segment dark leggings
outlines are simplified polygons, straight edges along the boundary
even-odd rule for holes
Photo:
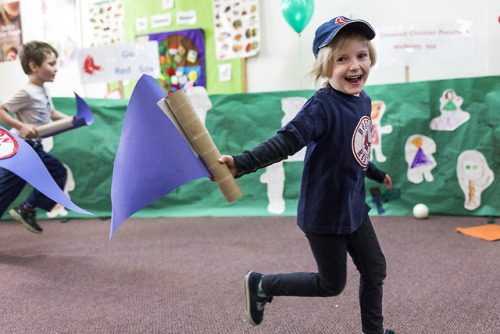
[[[386,272],[386,262],[370,219],[367,215],[361,226],[353,234],[332,234],[306,233],[312,251],[318,266],[318,273],[312,273],[302,272],[272,275],[264,275],[262,286],[263,291],[270,296],[293,296],[316,297],[327,297],[339,295],[343,290],[346,284],[347,252],[350,255],[360,274],[360,280],[359,295],[363,332],[371,334],[383,333],[382,299],[383,291],[382,287]]]

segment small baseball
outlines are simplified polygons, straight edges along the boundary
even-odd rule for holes
[[[428,207],[424,204],[418,204],[414,206],[413,210],[413,214],[415,218],[420,219],[424,219],[428,217],[429,213],[429,211]]]

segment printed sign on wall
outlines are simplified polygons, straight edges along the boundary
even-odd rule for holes
[[[17,55],[21,47],[22,43],[21,25],[20,4],[19,0],[14,2],[11,2],[0,4],[0,61],[12,61],[17,59]]]
[[[379,66],[445,65],[453,65],[470,64],[475,62],[475,39],[472,21],[450,24],[418,25],[403,25],[383,27],[376,27],[376,36],[374,40],[374,44],[378,53],[377,62]]]
[[[140,42],[142,43],[112,44],[106,46],[78,49],[77,52],[78,65],[80,69],[81,79],[82,83],[113,82],[127,80],[139,79],[143,74],[147,74],[157,78],[160,76],[158,51],[158,46],[156,42]]]
[[[77,23],[77,15],[75,5],[75,0],[58,1],[48,0],[42,0],[43,39],[55,47],[58,52],[58,67],[74,67],[77,65],[76,56],[76,49],[81,44],[79,40],[80,35]]]
[[[237,0],[224,1],[220,0],[213,0],[214,26],[216,54],[218,60],[224,60],[238,58],[244,58],[256,55],[260,47],[260,27],[258,9],[258,0],[241,1]]]
[[[98,46],[116,43],[124,43],[124,29],[123,25],[124,15],[123,0],[82,0],[81,8],[83,40],[84,46]]]

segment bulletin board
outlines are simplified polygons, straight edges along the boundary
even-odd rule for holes
[[[168,95],[169,94],[179,89],[184,89],[188,90],[194,86],[201,86],[206,88],[205,47],[205,43],[202,29],[188,29],[186,30],[174,31],[162,33],[157,33],[137,36],[138,40],[156,41],[158,45],[160,68],[160,76],[159,83]]]
[[[125,16],[124,21],[126,42],[135,42],[138,35],[152,34],[194,29],[202,29],[205,41],[206,55],[205,59],[206,75],[206,89],[209,94],[225,94],[242,93],[244,89],[243,78],[244,72],[242,59],[230,59],[222,61],[217,60],[215,50],[214,20],[212,14],[212,1],[186,0],[149,1],[141,2],[130,0],[123,0]],[[219,68],[224,69],[230,68],[230,77],[226,77],[223,81],[219,80]],[[135,80],[125,87],[125,96],[129,98],[135,84]],[[187,15],[190,19],[186,20]],[[182,24],[178,24],[180,20]]]

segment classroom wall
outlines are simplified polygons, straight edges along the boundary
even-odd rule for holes
[[[314,59],[311,50],[311,46],[315,30],[320,24],[339,14],[367,20],[375,27],[409,24],[455,23],[461,20],[471,21],[474,25],[476,48],[476,59],[474,64],[465,65],[435,66],[417,66],[409,68],[409,81],[419,81],[499,75],[500,71],[500,30],[500,2],[496,0],[457,1],[451,0],[436,1],[432,0],[410,1],[384,0],[375,1],[367,0],[344,2],[325,0],[315,0],[315,7],[312,19],[299,36],[287,23],[282,14],[281,1],[260,0],[261,40],[261,49],[257,56],[249,58],[246,63],[247,92],[257,92],[314,89],[315,85],[306,75]],[[71,97],[74,90],[84,97],[103,98],[107,90],[107,84],[81,85],[77,68],[66,68],[60,70],[51,88],[52,95],[56,97]],[[26,78],[18,62],[0,62],[0,99],[8,97],[26,82]],[[26,40],[39,38],[41,21],[40,10],[34,4],[38,0],[21,0],[21,8],[23,19],[23,34]],[[368,84],[373,85],[395,83],[405,82],[405,67],[375,67],[372,71]],[[238,75],[241,70],[237,66],[233,66]],[[196,0],[204,3],[212,0]],[[181,0],[175,0],[180,6]]]
[[[249,92],[306,89],[314,88],[313,82],[305,76],[314,61],[311,47],[315,31],[319,25],[338,15],[364,19],[371,23],[375,28],[385,26],[420,24],[455,23],[462,21],[471,21],[475,27],[476,50],[476,59],[475,64],[455,66],[422,66],[410,68],[410,81],[421,81],[496,75],[500,74],[500,25],[499,21],[500,11],[500,1],[494,0],[462,1],[444,0],[440,1],[430,0],[411,1],[377,0],[342,1],[316,0],[312,19],[299,36],[286,22],[281,11],[281,1],[267,1],[261,0],[261,28],[265,34],[258,57],[248,58],[248,88]],[[375,66],[370,75],[368,85],[373,85],[405,82],[405,67],[383,67]]]

